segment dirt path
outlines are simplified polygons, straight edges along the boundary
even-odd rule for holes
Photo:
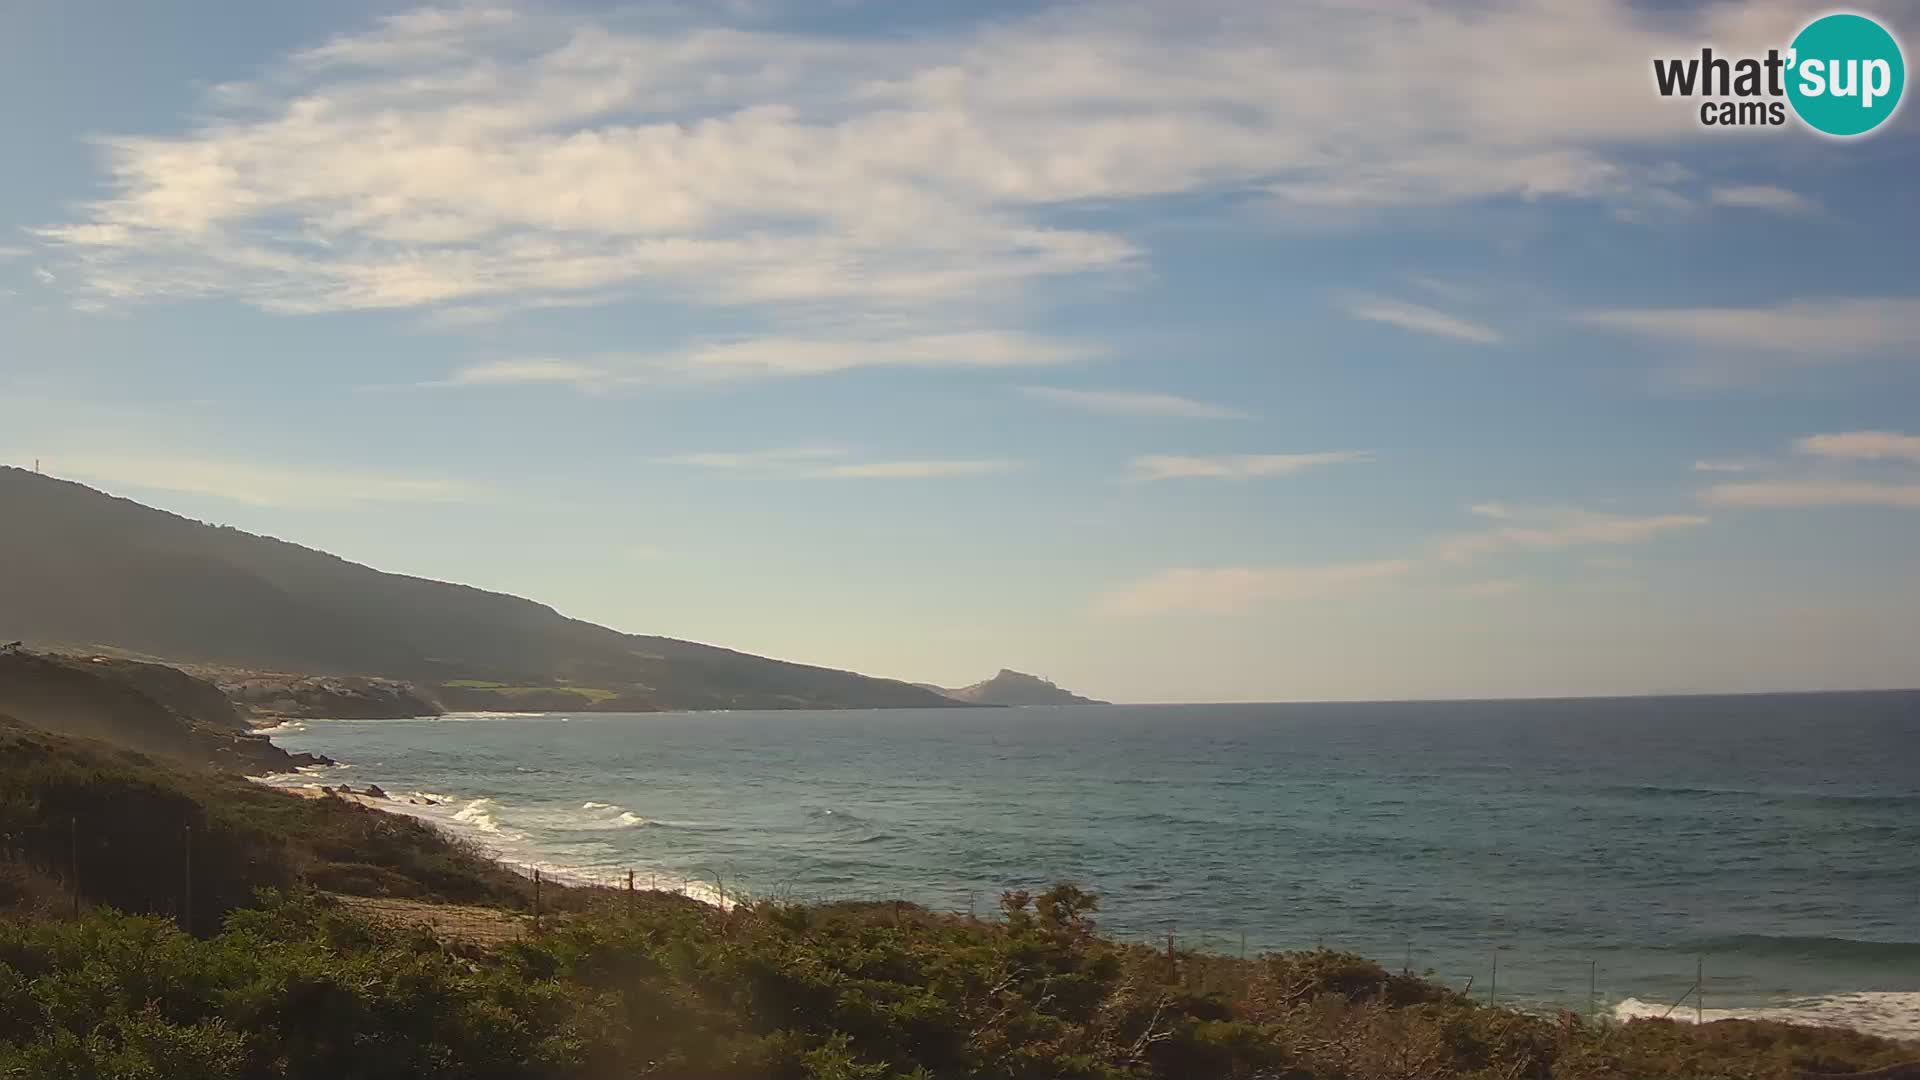
[[[357,915],[375,924],[401,928],[427,927],[444,936],[483,946],[495,946],[521,940],[530,932],[531,923],[529,917],[495,909],[390,898],[373,898],[331,894],[333,898]]]

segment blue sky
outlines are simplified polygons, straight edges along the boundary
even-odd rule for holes
[[[196,517],[281,536],[380,567],[517,592],[604,624],[909,679],[961,685],[1009,665],[1115,700],[1266,700],[1920,685],[1920,197],[1920,114],[1907,107],[1871,137],[1838,142],[1797,127],[1715,132],[1651,89],[1651,58],[1782,46],[1816,9],[1795,3],[1689,6],[1519,0],[1482,4],[657,4],[570,7],[204,4],[188,20],[162,7],[80,1],[0,10],[0,138],[0,456]],[[1897,35],[1920,25],[1920,4],[1874,8]]]

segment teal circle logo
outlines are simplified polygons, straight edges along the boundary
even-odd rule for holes
[[[1792,41],[1789,54],[1787,95],[1796,114],[1813,129],[1831,136],[1848,137],[1868,133],[1893,115],[1904,90],[1905,70],[1903,54],[1892,34],[1872,19],[1857,14],[1839,13],[1824,16],[1806,25]]]

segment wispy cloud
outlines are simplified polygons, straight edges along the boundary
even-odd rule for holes
[[[802,446],[741,451],[715,451],[680,453],[655,459],[658,463],[693,466],[707,468],[744,470],[782,468],[819,463],[822,459],[844,458],[849,453],[845,449],[822,446]]]
[[[1054,280],[1129,274],[1147,253],[1116,228],[1060,227],[1053,207],[1234,190],[1310,209],[1438,206],[1493,198],[1590,200],[1624,206],[1674,201],[1671,179],[1636,151],[1698,132],[1694,122],[1619,73],[1706,39],[1734,48],[1778,43],[1805,14],[1786,1],[1697,7],[1649,21],[1627,0],[1577,4],[1519,0],[1462,17],[1444,0],[1282,7],[1246,0],[1209,0],[1205,19],[1146,4],[1050,6],[1021,17],[980,19],[916,37],[774,31],[766,22],[726,22],[738,5],[680,5],[619,13],[468,7],[397,14],[282,59],[253,80],[214,87],[181,132],[102,137],[105,195],[38,232],[72,267],[77,286],[110,303],[225,295],[280,313],[479,304],[549,296],[647,296],[726,308],[747,304],[861,311],[955,307],[985,314]],[[1413,329],[1482,340],[1487,329],[1412,319]]]
[[[1018,333],[998,332],[967,332],[911,336],[887,340],[860,340],[756,339],[697,347],[671,359],[671,365],[694,374],[721,377],[816,375],[869,367],[905,367],[1002,368],[1062,364],[1095,355],[1091,347]]]
[[[1097,596],[1094,609],[1110,615],[1149,615],[1176,612],[1235,614],[1249,612],[1271,601],[1365,587],[1420,573],[1430,587],[1471,596],[1488,596],[1519,592],[1530,584],[1524,579],[1507,576],[1449,582],[1443,578],[1490,556],[1511,552],[1542,552],[1594,547],[1614,547],[1648,542],[1665,534],[1706,525],[1708,518],[1693,514],[1628,515],[1565,507],[1532,507],[1485,502],[1469,508],[1472,513],[1498,523],[1487,530],[1443,536],[1405,557],[1365,562],[1171,569]],[[1586,559],[1587,566],[1617,570],[1628,565],[1622,558],[1601,556]]]
[[[1028,385],[1020,390],[1026,396],[1080,410],[1107,415],[1203,419],[1246,418],[1249,414],[1239,409],[1171,394],[1112,390],[1087,390]]]
[[[1799,355],[1813,361],[1920,345],[1920,298],[1836,298],[1820,300],[1802,299],[1769,306],[1633,309],[1589,312],[1579,317],[1586,323],[1639,336],[1699,346]]]
[[[1711,204],[1728,207],[1760,210],[1783,214],[1811,214],[1819,209],[1818,203],[1794,191],[1770,185],[1731,185],[1711,188],[1709,199]]]
[[[57,283],[58,279],[57,275],[44,267],[38,267],[33,270],[33,276],[43,284],[52,286]]]
[[[777,336],[698,344],[676,350],[653,353],[599,355],[578,359],[537,357],[491,361],[460,368],[446,378],[423,384],[428,387],[503,386],[549,383],[596,391],[661,381],[819,376],[859,369],[892,368],[994,369],[1059,365],[1099,355],[1093,346],[1013,332],[978,331],[868,338],[824,338]]]
[[[1372,453],[1363,451],[1328,451],[1307,453],[1203,456],[1169,455],[1147,455],[1134,458],[1128,466],[1132,477],[1139,480],[1155,480],[1205,478],[1242,478],[1286,476],[1325,466],[1372,461]]]
[[[0,245],[0,259],[11,259],[24,257],[31,254],[31,249],[22,246],[6,245]]]
[[[1737,483],[1717,485],[1707,489],[1702,496],[1705,502],[1718,506],[1774,509],[1848,506],[1871,507],[1920,508],[1920,483],[1896,483],[1844,480],[1804,480],[1758,483]]]
[[[587,363],[556,359],[524,359],[487,362],[462,368],[442,383],[432,385],[488,386],[554,383],[580,386],[589,385],[602,381],[607,375],[604,369]]]
[[[1920,435],[1871,430],[1806,436],[1796,441],[1794,449],[1800,453],[1835,459],[1906,461],[1920,463]]]
[[[851,451],[833,446],[796,446],[737,451],[705,451],[674,454],[654,459],[657,463],[723,470],[772,472],[796,478],[838,480],[882,480],[931,479],[987,475],[1015,471],[1021,463],[1004,459],[927,459],[850,461]]]
[[[48,473],[99,484],[214,497],[251,505],[291,508],[338,508],[371,503],[458,503],[482,501],[485,490],[466,482],[394,472],[238,462],[229,458],[143,454],[49,456],[44,461]]]
[[[1764,462],[1752,459],[1703,459],[1694,461],[1691,467],[1692,471],[1706,473],[1743,473],[1757,470],[1766,467]]]
[[[1490,327],[1428,307],[1375,296],[1353,296],[1342,301],[1342,309],[1353,318],[1386,324],[1420,334],[1479,344],[1498,344],[1504,340],[1500,332]]]
[[[1375,585],[1408,574],[1415,566],[1405,559],[1347,563],[1171,569],[1108,592],[1096,601],[1096,611],[1107,615],[1138,616],[1182,612],[1204,614],[1243,614],[1277,600],[1317,596]]]
[[[1010,472],[1019,468],[1019,462],[1000,459],[949,459],[945,460],[908,460],[852,463],[828,466],[806,472],[807,476],[825,479],[920,479],[977,476]]]
[[[1443,537],[1432,546],[1435,556],[1444,563],[1464,563],[1506,551],[1550,551],[1581,547],[1629,545],[1649,541],[1665,534],[1705,526],[1710,519],[1698,514],[1631,515],[1564,507],[1517,507],[1495,503],[1473,505],[1471,511],[1498,523],[1491,528]]]

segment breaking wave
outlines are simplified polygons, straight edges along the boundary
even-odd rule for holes
[[[1707,1008],[1697,1017],[1707,1022],[1732,1019],[1768,1020],[1792,1023],[1847,1028],[1868,1034],[1897,1039],[1920,1039],[1920,992],[1863,991],[1791,1000],[1760,1006],[1725,1009]],[[1677,1007],[1630,997],[1614,1005],[1614,1016],[1620,1020],[1665,1018],[1690,1024],[1696,1020],[1696,1011],[1688,1005]]]

